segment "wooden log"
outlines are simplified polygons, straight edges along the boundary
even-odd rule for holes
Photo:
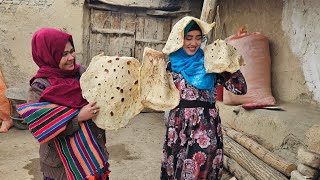
[[[236,161],[244,168],[255,178],[259,180],[268,180],[272,179],[279,180],[287,180],[287,177],[274,169],[267,164],[262,161],[248,151],[248,150],[237,143],[229,137],[228,136],[224,136],[224,150],[225,154]]]
[[[192,12],[189,10],[174,11],[170,11],[154,10],[147,10],[146,13],[147,15],[158,16],[164,16],[177,17],[177,16],[186,14]]]
[[[92,28],[92,33],[110,34],[126,35],[130,36],[134,36],[135,33],[131,31],[125,30],[115,29],[99,28]]]
[[[299,161],[300,163],[301,161],[301,163],[314,168],[320,169],[320,155],[306,150],[304,148],[300,147],[298,150],[298,154],[297,157]]]
[[[275,169],[281,172],[287,176],[289,177],[290,176],[292,171],[297,169],[297,167],[294,163],[290,163],[278,156],[268,150],[256,142],[245,135],[241,133],[230,128],[224,127],[224,130],[226,134],[227,135],[244,147],[263,161]]]
[[[227,156],[224,156],[224,159],[223,164],[225,169],[226,169],[233,175],[238,179],[241,180],[255,180],[255,179],[249,172],[239,165],[236,161],[232,159]]]
[[[218,0],[204,0],[202,10],[200,19],[208,23],[212,23],[215,17],[215,13],[218,2]]]
[[[291,172],[291,176],[290,180],[307,180],[306,177],[301,174],[296,170],[295,170]]]
[[[317,177],[319,173],[319,170],[305,165],[303,164],[298,164],[297,170],[303,175],[307,177],[308,178],[313,179]]]
[[[214,21],[216,13],[217,6],[218,4],[218,0],[204,0],[200,19],[208,23],[212,23]],[[209,33],[208,36],[208,42],[211,43],[213,41],[212,37],[212,33]]]

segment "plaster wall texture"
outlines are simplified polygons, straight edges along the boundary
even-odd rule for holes
[[[51,27],[65,31],[73,35],[77,58],[77,63],[81,64],[83,47],[82,49],[83,29],[83,2],[80,0],[72,0],[68,1],[60,0],[0,0],[0,68],[4,75],[7,87],[27,88],[29,79],[35,74],[38,68],[32,60],[31,49],[31,39],[34,32],[43,27]]]
[[[301,1],[297,0],[293,0],[289,1],[285,1],[283,11],[282,17],[283,17],[282,23],[282,27],[285,33],[289,40],[289,44],[292,51],[294,55],[298,57],[300,62],[302,65],[303,72],[305,79],[305,83],[309,90],[312,94],[313,99],[320,103],[320,40],[320,23],[319,25],[320,17],[320,1],[316,0]]]

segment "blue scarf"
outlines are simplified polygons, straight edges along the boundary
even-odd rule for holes
[[[210,90],[210,97],[212,97],[212,94],[214,90],[214,85],[216,76],[217,75],[213,73],[207,74],[204,65],[204,53],[202,49],[200,47],[197,51],[193,56],[188,55],[183,48],[180,48],[180,49],[170,54],[169,57],[171,63],[171,67],[172,71],[178,73],[182,74],[186,81],[192,85],[199,89],[208,90]]]

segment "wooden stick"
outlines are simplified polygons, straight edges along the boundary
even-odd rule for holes
[[[212,23],[215,17],[215,13],[218,2],[218,0],[204,0],[202,10],[200,19],[208,23]]]
[[[240,144],[246,148],[252,153],[262,160],[262,161],[266,163],[275,169],[281,172],[287,176],[289,177],[290,176],[292,171],[297,169],[297,167],[294,163],[290,163],[278,156],[268,150],[262,146],[245,135],[230,128],[224,127],[224,130],[227,135]]]
[[[218,3],[218,0],[204,0],[200,19],[208,23],[212,23],[214,20],[216,15],[216,11]],[[212,33],[209,33],[208,36],[208,42],[212,42]]]
[[[238,179],[241,180],[255,180],[255,179],[249,172],[239,165],[236,161],[232,159],[227,156],[224,155],[224,159],[223,164],[225,169],[226,169],[233,175]]]
[[[304,148],[300,147],[298,150],[298,156],[297,154],[298,159],[301,163],[309,166],[315,168],[320,169],[320,155],[306,150]]]
[[[244,168],[255,178],[259,180],[267,180],[271,179],[282,180],[287,180],[287,177],[286,177],[282,174],[271,167],[267,164],[262,161],[252,154],[246,149],[227,136],[224,136],[224,150],[225,154],[236,161]]]

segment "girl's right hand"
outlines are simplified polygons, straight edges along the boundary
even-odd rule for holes
[[[99,107],[97,105],[96,107],[96,102],[90,102],[90,103],[81,108],[79,113],[77,117],[79,122],[86,121],[93,118],[95,116],[96,116],[99,111]]]

